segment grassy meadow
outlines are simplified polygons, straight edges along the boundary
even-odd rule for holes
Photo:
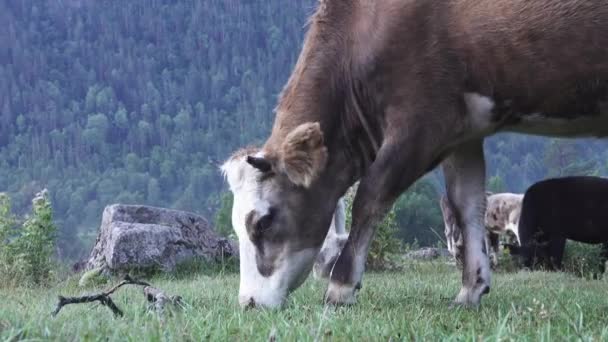
[[[123,318],[114,318],[110,310],[96,303],[68,305],[54,319],[50,314],[54,308],[59,294],[71,296],[100,292],[119,281],[115,278],[107,284],[83,288],[78,286],[78,277],[69,278],[50,288],[0,288],[0,340],[107,341],[199,341],[203,340],[262,341],[362,340],[367,341],[432,340],[512,340],[523,341],[590,340],[608,340],[608,281],[585,279],[566,273],[530,272],[495,272],[492,289],[478,310],[449,307],[459,288],[460,274],[454,267],[443,262],[409,262],[400,272],[367,273],[357,305],[350,307],[325,307],[320,303],[326,285],[311,278],[291,297],[286,307],[280,311],[241,310],[237,302],[238,274],[232,270],[187,270],[172,276],[160,275],[147,278],[154,286],[183,297],[185,305],[181,310],[168,311],[161,320],[156,313],[148,311],[141,287],[129,286],[121,288],[111,297],[124,312]]]

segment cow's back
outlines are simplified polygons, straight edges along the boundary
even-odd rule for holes
[[[608,93],[608,2],[601,0],[581,1],[561,0],[458,0],[445,2],[451,4],[450,28],[451,40],[459,54],[462,64],[466,67],[465,82],[467,90],[490,98],[497,104],[495,122],[501,121],[506,129],[541,134],[552,134],[552,130],[532,127],[539,118],[568,119],[583,117],[594,117],[606,112],[602,104]],[[605,131],[595,133],[602,136]]]

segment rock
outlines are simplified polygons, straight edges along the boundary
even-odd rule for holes
[[[96,242],[91,252],[86,265],[87,270],[102,268],[111,271],[124,271],[135,268],[144,268],[157,267],[165,271],[172,271],[177,264],[198,257],[211,261],[216,261],[232,256],[238,256],[238,245],[218,235],[204,218],[193,213],[141,205],[129,205],[116,204],[105,207],[100,228]]]
[[[441,257],[451,257],[451,255],[447,249],[439,248],[426,247],[421,249],[414,251],[409,252],[404,255],[405,258],[421,260],[430,260],[435,259]]]

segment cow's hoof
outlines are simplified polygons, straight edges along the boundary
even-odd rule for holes
[[[332,282],[331,281],[325,294],[325,303],[335,305],[352,305],[356,303],[356,292],[357,290],[356,286],[344,284],[337,284]]]
[[[482,296],[489,293],[490,289],[489,284],[482,283],[484,284],[477,284],[472,288],[470,288],[463,286],[454,301],[452,306],[456,306],[470,308],[477,308],[481,301]]]

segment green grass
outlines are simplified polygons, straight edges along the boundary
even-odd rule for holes
[[[492,289],[478,310],[448,307],[459,288],[460,276],[454,267],[442,263],[421,262],[407,264],[405,271],[389,273],[367,273],[357,306],[325,309],[321,302],[325,285],[310,278],[291,298],[285,309],[279,311],[241,310],[237,304],[238,274],[229,271],[199,272],[184,272],[178,277],[157,276],[148,280],[170,294],[181,294],[188,306],[162,320],[148,311],[140,287],[128,287],[120,290],[112,297],[125,314],[123,318],[114,318],[109,309],[95,304],[67,305],[54,319],[50,315],[59,294],[74,296],[98,291],[108,286],[83,289],[78,287],[76,278],[67,280],[51,288],[24,288],[0,289],[0,340],[26,339],[30,340],[85,341],[192,341],[211,340],[266,341],[273,334],[277,341],[312,340],[319,334],[320,339],[340,341],[361,340],[478,340],[482,338],[490,340],[544,341],[585,339],[608,340],[608,281],[588,280],[563,273],[525,272],[494,274]]]

